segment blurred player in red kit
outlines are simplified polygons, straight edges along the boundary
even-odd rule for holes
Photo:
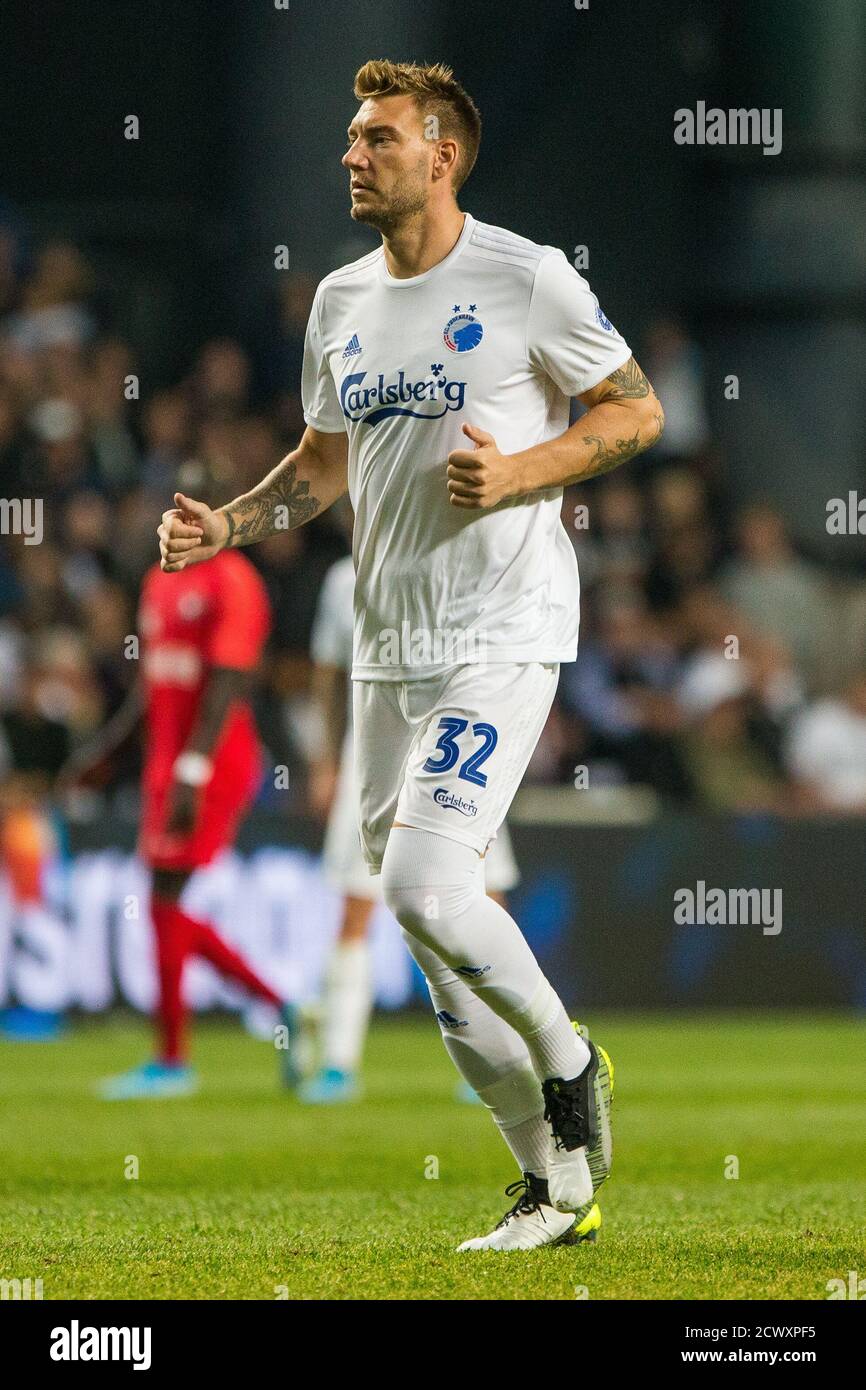
[[[98,751],[101,756],[129,732],[140,717],[144,718],[144,757],[139,852],[152,871],[151,914],[155,931],[159,985],[157,1012],[158,1058],[104,1083],[102,1093],[107,1100],[185,1094],[196,1089],[196,1075],[186,1059],[185,1036],[186,1011],[182,995],[183,968],[189,956],[199,956],[289,1018],[282,999],[209,924],[191,917],[179,903],[191,874],[233,843],[238,825],[254,798],[263,774],[261,751],[249,700],[250,686],[270,629],[270,608],[264,584],[253,564],[238,551],[225,551],[218,564],[192,568],[179,576],[166,575],[156,563],[144,577],[139,604],[140,679],[135,690],[101,736]],[[76,762],[93,761],[93,749]]]

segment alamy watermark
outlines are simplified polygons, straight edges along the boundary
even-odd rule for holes
[[[831,498],[826,505],[826,530],[831,535],[866,535],[866,496],[860,497],[856,491],[850,490],[846,498]]]
[[[0,535],[23,535],[25,545],[40,544],[43,538],[43,498],[0,498]]]
[[[778,156],[782,148],[782,108],[741,108],[725,110],[713,107],[708,109],[705,101],[698,101],[694,111],[689,108],[678,108],[674,114],[674,142],[680,145],[760,145],[764,155]]]
[[[866,1300],[866,1278],[860,1278],[857,1270],[849,1270],[847,1281],[839,1277],[827,1280],[826,1287],[829,1300],[843,1300],[848,1299],[856,1301]]]
[[[679,925],[762,925],[764,935],[778,935],[782,929],[782,889],[737,888],[727,889],[707,887],[705,881],[699,880],[694,888],[680,888],[674,891],[674,921]]]
[[[9,1300],[16,1301],[43,1300],[43,1278],[27,1278],[0,1278],[0,1302]]]
[[[473,629],[413,628],[407,619],[398,628],[386,628],[379,631],[379,659],[381,664],[392,666],[419,667],[447,663],[460,664],[485,662],[487,649],[487,635],[485,631]]]

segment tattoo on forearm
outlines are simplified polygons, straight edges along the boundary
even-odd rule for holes
[[[646,376],[632,357],[623,367],[611,373],[608,379],[613,385],[613,389],[605,396],[604,400],[615,400],[644,398],[649,395],[651,388]]]
[[[311,495],[309,480],[297,478],[297,466],[293,461],[280,464],[254,491],[235,500],[223,509],[228,521],[229,530],[226,546],[236,546],[249,544],[274,534],[300,526],[314,517],[323,509],[319,499]]]
[[[585,469],[581,470],[579,477],[581,481],[587,478],[610,471],[631,458],[645,447],[641,442],[641,432],[639,428],[631,438],[616,440],[613,446],[599,436],[585,436],[583,442],[588,445],[594,445],[596,450]]]

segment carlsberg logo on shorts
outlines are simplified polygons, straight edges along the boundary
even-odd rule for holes
[[[458,794],[443,788],[437,788],[433,794],[433,798],[437,805],[456,810],[467,817],[473,817],[477,814],[478,808],[476,804],[470,800],[465,799]]]

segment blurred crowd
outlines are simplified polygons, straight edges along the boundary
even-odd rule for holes
[[[578,662],[563,669],[557,703],[528,774],[536,782],[597,786],[649,785],[666,801],[718,811],[866,815],[866,581],[828,571],[802,554],[777,511],[756,495],[735,505],[708,425],[700,351],[674,321],[656,323],[639,356],[667,411],[666,435],[652,454],[601,480],[564,492],[563,519],[578,556],[582,585],[582,636]],[[254,484],[297,442],[303,427],[299,388],[304,332],[315,284],[304,275],[284,274],[272,334],[250,348],[230,336],[205,341],[175,384],[152,389],[139,373],[134,338],[100,317],[97,275],[81,249],[58,240],[22,254],[20,241],[0,217],[0,498],[4,506],[0,551],[0,775],[51,779],[67,756],[119,708],[136,674],[126,639],[135,629],[136,591],[156,555],[155,529],[184,463],[203,462],[227,499]],[[290,768],[289,804],[303,810],[311,738],[309,639],[318,593],[327,568],[348,550],[346,517],[329,513],[301,530],[287,532],[249,551],[271,593],[276,621],[258,693],[260,727],[273,760]],[[136,762],[129,757],[115,764],[102,794],[134,814]],[[38,543],[11,524],[7,500],[44,499]]]

